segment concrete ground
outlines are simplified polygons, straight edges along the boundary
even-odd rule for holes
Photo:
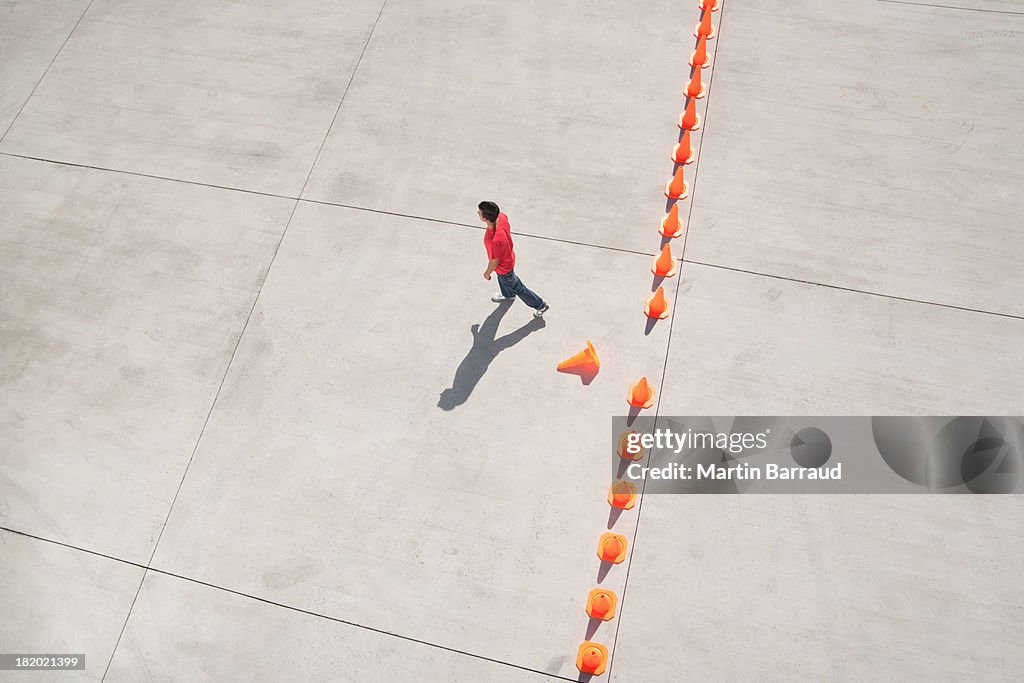
[[[1019,680],[1024,664],[1024,501],[1019,497],[891,496],[646,496],[631,512],[608,514],[608,418],[624,413],[627,384],[646,374],[659,389],[654,415],[1024,415],[1024,236],[1019,225],[1024,209],[1024,8],[1017,1],[727,0],[717,14],[688,197],[679,204],[688,231],[672,243],[682,274],[664,281],[673,316],[649,328],[642,313],[661,217],[698,11],[693,1],[296,0],[280,3],[232,0],[7,0],[0,4],[0,622],[0,652],[87,653],[84,672],[0,672],[0,680],[221,681],[576,681],[575,649],[587,637],[609,646],[611,681],[752,680]],[[475,204],[493,199],[510,215],[522,279],[552,304],[542,323],[523,304],[492,305]],[[592,339],[603,367],[590,385],[553,368]],[[597,583],[619,593],[619,616],[596,626],[582,608]],[[594,549],[608,527],[631,540],[626,563],[601,567]]]

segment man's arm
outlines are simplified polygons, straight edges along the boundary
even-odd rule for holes
[[[494,258],[489,261],[487,268],[484,273],[484,280],[491,280],[491,275],[497,267],[498,263],[498,259]]]

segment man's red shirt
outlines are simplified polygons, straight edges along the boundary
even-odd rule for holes
[[[493,230],[489,228],[485,231],[484,243],[489,259],[497,259],[498,261],[495,272],[499,274],[506,274],[514,269],[515,257],[508,218],[504,213],[499,213]]]

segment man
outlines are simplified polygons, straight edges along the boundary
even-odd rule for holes
[[[515,256],[508,218],[494,202],[484,201],[478,204],[478,217],[488,225],[483,238],[489,261],[483,277],[489,281],[493,272],[497,274],[500,292],[491,297],[494,302],[512,301],[517,295],[527,305],[535,309],[534,316],[540,319],[550,307],[540,297],[526,287],[514,272]]]

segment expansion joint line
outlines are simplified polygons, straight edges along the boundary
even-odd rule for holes
[[[339,113],[385,8],[388,0],[383,0],[377,16],[367,35],[365,42],[341,97],[333,118],[326,131],[302,188],[293,206],[267,267],[264,277],[253,300],[251,307],[236,341],[217,390],[210,404],[208,412],[178,486],[158,535],[138,589],[130,607],[101,679],[101,683],[105,680],[145,581],[146,576],[150,570],[160,542],[202,440],[243,338],[261,297],[263,289],[295,214],[315,166]]]
[[[707,44],[717,37],[712,15],[721,8],[721,0],[698,0],[699,20],[693,31],[694,49],[689,58],[688,82],[683,91],[685,106],[677,124],[680,132],[671,154],[673,172],[664,189],[667,202],[658,232],[661,236],[660,250],[653,260],[651,269],[654,279],[643,309],[648,319],[646,333],[650,333],[658,321],[670,318],[670,310],[678,300],[680,287],[677,281],[672,303],[666,296],[662,282],[677,275],[682,266],[687,234],[686,226],[692,212],[692,192],[698,167],[702,118],[707,116],[707,100],[713,76]],[[621,477],[627,469],[620,467],[618,475],[614,476],[607,496],[614,513],[609,517],[608,530],[599,538],[597,553],[601,563],[598,584],[607,577],[613,565],[622,563],[627,558],[629,539],[611,530],[623,511],[636,508],[633,530],[634,547],[638,530],[646,478],[642,482],[640,491],[634,482]],[[610,670],[608,646],[592,640],[602,622],[612,620],[618,611],[620,618],[631,566],[628,562],[622,584],[622,599],[614,591],[598,586],[591,590],[586,603],[586,612],[590,618],[585,639],[578,648],[576,665],[583,675],[600,675]],[[655,390],[645,375],[629,387],[627,398],[630,409],[625,431],[618,435],[618,455],[624,460],[640,460],[650,456],[641,451],[634,455],[627,446],[634,431],[630,430],[640,411],[655,406]],[[664,386],[673,325],[673,320],[670,324],[661,381]],[[682,237],[678,256],[672,253],[671,241]],[[613,654],[620,626],[616,622],[611,649]],[[680,218],[680,205],[688,199],[685,220]],[[688,184],[686,168],[692,164],[692,170]],[[654,416],[656,422],[660,406],[660,395]]]

